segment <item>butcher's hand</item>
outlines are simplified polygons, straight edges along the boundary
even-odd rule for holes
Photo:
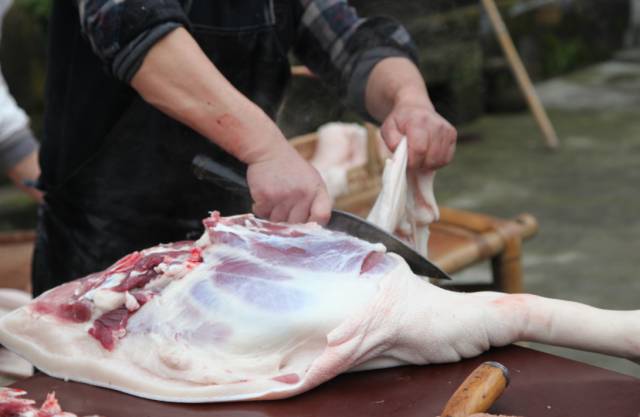
[[[419,71],[411,61],[405,58],[391,57],[381,61],[373,68],[367,83],[365,98],[366,107],[370,114],[382,123],[381,133],[388,147],[394,152],[404,135],[408,138],[409,162],[409,168],[421,168],[427,170],[435,170],[447,164],[452,160],[455,150],[457,133],[454,127],[436,112],[429,98],[426,86]]]
[[[407,136],[408,152],[408,168],[413,169],[435,170],[448,164],[453,158],[456,146],[457,131],[450,123],[437,113],[426,97],[416,97],[405,101],[399,101],[392,109],[382,124],[381,133],[387,145],[393,152],[400,142],[403,136]]]
[[[325,225],[329,219],[332,203],[323,180],[317,171],[289,145],[285,143],[259,156],[248,166],[247,179],[254,203],[253,210],[257,216],[275,221],[285,221],[291,223],[301,223],[309,221],[314,221]]]

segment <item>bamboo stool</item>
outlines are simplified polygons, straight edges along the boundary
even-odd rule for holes
[[[493,281],[489,284],[443,284],[457,289],[470,291],[487,290],[497,290],[509,293],[523,293],[523,274],[521,258],[522,250],[522,241],[534,235],[538,228],[537,221],[532,215],[524,213],[512,219],[502,219],[478,213],[444,207],[440,207],[440,220],[430,226],[429,255],[432,261],[448,273],[453,273],[484,261],[490,261]]]

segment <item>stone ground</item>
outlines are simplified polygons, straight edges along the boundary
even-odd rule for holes
[[[540,134],[530,113],[487,115],[460,130],[481,135],[481,140],[460,143],[454,164],[439,172],[436,183],[436,194],[441,204],[507,217],[526,211],[536,216],[540,225],[539,234],[524,244],[525,289],[529,292],[545,296],[568,299],[611,309],[640,309],[640,216],[640,53],[629,51],[618,55],[618,59],[539,85],[539,91],[560,137],[561,147],[553,153],[545,149]],[[640,366],[614,358],[534,345],[533,347],[640,377]],[[24,227],[31,225],[32,210],[23,208],[24,202],[14,190],[0,190],[0,230],[10,228],[3,213],[9,206],[26,213],[18,223]],[[489,276],[488,268],[484,265],[466,270],[455,277],[461,281]]]
[[[555,153],[545,149],[539,132],[530,114],[506,114],[485,116],[461,130],[481,135],[481,140],[460,144],[453,164],[439,172],[436,182],[436,194],[440,204],[509,217],[525,211],[534,214],[540,223],[539,234],[524,244],[525,290],[530,293],[582,302],[609,309],[636,309],[640,308],[640,140],[640,63],[639,54],[632,51],[619,54],[617,59],[539,85],[538,90],[560,138],[561,146]],[[531,345],[535,348],[640,377],[640,366],[625,360],[562,349]],[[463,280],[489,275],[488,266],[465,270],[457,277]]]

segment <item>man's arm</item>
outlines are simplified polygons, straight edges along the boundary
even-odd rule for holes
[[[278,128],[261,109],[245,97],[231,85],[204,54],[189,33],[182,27],[171,32],[155,44],[146,55],[141,66],[132,79],[131,84],[145,100],[170,116],[192,128],[248,165],[247,178],[254,203],[254,211],[257,215],[276,221],[303,222],[308,220],[325,223],[330,215],[331,203],[322,180],[317,172],[288,143]]]
[[[371,115],[382,123],[382,134],[389,147],[394,151],[403,135],[408,137],[410,167],[432,169],[438,168],[451,161],[455,146],[456,134],[454,128],[435,112],[420,73],[412,61],[417,62],[416,49],[409,34],[400,24],[389,18],[378,17],[361,19],[346,0],[337,1],[323,0],[298,0],[298,11],[301,23],[296,38],[295,51],[300,60],[329,85],[337,86],[350,106],[364,116]]]
[[[452,160],[455,149],[457,134],[455,128],[436,112],[429,98],[423,78],[414,64],[406,58],[390,57],[378,62],[371,72],[365,89],[365,102],[368,112],[376,119],[383,122],[381,131],[387,145],[394,151],[403,136],[407,136],[409,151],[409,167],[414,168],[437,169],[447,164]]]

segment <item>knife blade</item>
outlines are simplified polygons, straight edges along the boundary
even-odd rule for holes
[[[443,271],[430,261],[416,251],[410,246],[398,238],[364,219],[351,213],[336,209],[332,209],[331,218],[326,226],[329,230],[340,231],[372,243],[381,243],[386,247],[389,252],[393,252],[403,257],[414,273],[418,275],[441,279],[451,279],[450,276]]]
[[[441,279],[451,279],[449,275],[401,240],[373,224],[353,214],[334,208],[331,213],[331,217],[326,227],[331,230],[345,233],[372,243],[382,243],[389,252],[393,252],[403,257],[413,272],[419,275]],[[193,174],[199,179],[213,183],[231,192],[250,198],[250,192],[246,180],[243,176],[203,154],[195,155],[192,161]]]

